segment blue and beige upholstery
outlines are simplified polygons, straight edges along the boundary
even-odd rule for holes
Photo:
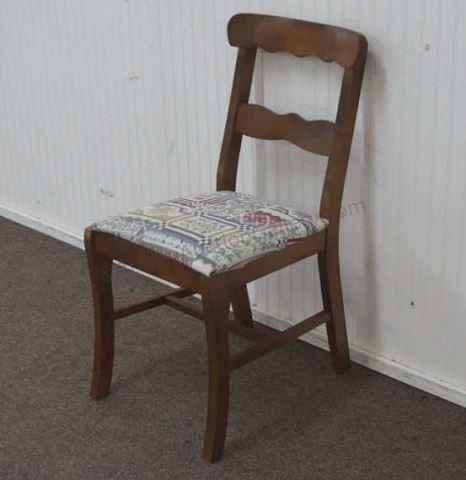
[[[309,236],[326,228],[328,221],[299,211],[295,209],[260,199],[253,196],[231,191],[221,191],[210,194],[179,198],[132,211],[126,214],[110,217],[94,224],[91,229],[119,237],[173,258],[206,276],[232,269],[255,257],[283,248],[292,242]]]

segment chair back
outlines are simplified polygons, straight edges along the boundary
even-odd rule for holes
[[[229,106],[217,173],[217,190],[235,190],[239,155],[243,135],[261,139],[276,140],[286,140],[309,152],[329,157],[320,204],[320,216],[330,221],[329,234],[338,232],[342,196],[358,106],[367,50],[367,42],[364,36],[348,29],[312,22],[258,14],[237,14],[230,19],[228,26],[228,37],[231,45],[238,47],[237,58]],[[287,52],[299,57],[313,55],[327,62],[335,62],[344,69],[336,118],[334,122],[325,120],[306,120],[294,113],[280,115],[262,106],[248,103],[249,99],[257,48],[272,52]]]

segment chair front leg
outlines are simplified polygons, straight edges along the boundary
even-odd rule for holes
[[[327,249],[318,254],[318,260],[321,284],[322,296],[324,309],[331,312],[331,321],[326,324],[329,344],[334,369],[340,373],[346,371],[350,365],[349,352],[344,309],[340,272],[339,256],[337,248],[332,248],[327,245]]]
[[[250,303],[247,286],[245,285],[233,291],[232,296],[232,304],[235,320],[247,327],[253,328],[253,318]]]
[[[94,361],[91,388],[91,398],[95,400],[101,399],[108,395],[110,391],[112,377],[114,350],[114,323],[113,314],[112,269],[113,260],[97,253],[95,247],[95,232],[89,229],[85,232],[85,243],[92,288],[94,308],[95,327],[94,348]]]
[[[211,464],[222,456],[224,447],[228,419],[229,397],[230,365],[230,358],[228,340],[228,316],[231,297],[224,291],[216,290],[202,295],[203,306],[205,314],[205,323],[208,353],[209,375],[208,405],[207,420],[202,457]]]

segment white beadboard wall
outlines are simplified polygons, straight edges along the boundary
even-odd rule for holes
[[[228,18],[236,12],[251,11],[284,15],[340,25],[359,30],[368,37],[370,49],[342,211],[342,273],[353,358],[366,365],[466,406],[466,165],[466,3],[461,0],[276,0],[0,0],[0,213],[71,241],[82,234],[83,227],[98,218],[173,196],[212,190],[236,52],[227,44],[225,28]],[[283,54],[260,54],[252,98],[280,112],[296,111],[309,118],[331,118],[335,115],[340,69],[311,58],[299,59]],[[311,211],[316,209],[326,160],[305,153],[284,142],[245,141],[240,174],[240,189]],[[320,293],[314,259],[294,266],[255,284],[251,290],[258,317],[279,327],[298,320],[320,308]],[[323,344],[319,332],[307,337],[312,343]]]

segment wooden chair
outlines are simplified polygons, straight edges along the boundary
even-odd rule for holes
[[[270,251],[258,253],[254,243],[248,246],[254,251],[253,256],[217,272],[206,273],[185,262],[168,250],[154,248],[139,236],[133,238],[125,232],[127,217],[118,217],[107,229],[103,223],[86,228],[85,243],[91,279],[95,314],[95,345],[91,397],[97,400],[108,395],[111,383],[114,352],[114,320],[162,305],[168,305],[204,321],[207,339],[209,374],[207,421],[203,450],[203,458],[210,463],[219,459],[223,453],[228,414],[230,374],[236,369],[322,324],[326,325],[332,361],[336,371],[343,372],[350,366],[339,265],[339,218],[346,171],[354,129],[367,50],[367,41],[363,35],[343,28],[298,20],[255,14],[239,14],[232,17],[227,28],[230,45],[239,46],[226,125],[217,174],[217,189],[224,196],[235,191],[238,162],[242,136],[246,135],[262,139],[284,139],[308,151],[329,157],[320,205],[320,217],[325,222],[322,228]],[[285,51],[299,57],[313,55],[325,61],[334,61],[344,69],[336,121],[307,121],[295,114],[279,115],[261,106],[248,103],[257,48],[272,52]],[[263,336],[254,329],[246,284],[313,254],[318,256],[324,310],[283,331]],[[177,285],[182,288],[123,308],[114,309],[112,293],[111,271],[114,259]],[[252,346],[234,355],[229,354],[228,338],[229,330],[254,342]],[[150,221],[151,209],[137,212],[129,218],[136,223]],[[182,299],[198,292],[202,298],[202,309]],[[173,205],[169,203],[154,207],[157,212],[173,212]],[[154,233],[147,227],[143,234],[149,237]],[[235,320],[228,319],[231,304]],[[206,204],[216,202],[207,197]]]

